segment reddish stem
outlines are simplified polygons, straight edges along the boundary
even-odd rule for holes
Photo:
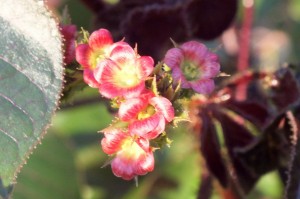
[[[243,0],[244,13],[241,31],[240,34],[240,44],[238,60],[237,68],[239,73],[241,73],[248,69],[249,63],[250,40],[251,32],[251,28],[253,19],[254,5],[254,0]],[[236,99],[241,101],[246,99],[246,85],[240,84],[242,85],[238,85],[236,95]]]

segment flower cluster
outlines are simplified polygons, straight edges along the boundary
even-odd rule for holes
[[[83,43],[76,46],[76,59],[82,67],[84,81],[90,86],[98,89],[100,94],[104,97],[112,100],[114,106],[118,108],[117,117],[115,121],[107,128],[102,130],[104,137],[101,142],[102,148],[104,152],[112,157],[111,164],[112,170],[115,175],[124,179],[129,180],[139,175],[144,175],[154,169],[154,158],[153,153],[157,146],[153,146],[153,143],[165,135],[165,126],[174,123],[175,113],[175,109],[173,105],[176,99],[175,97],[181,85],[182,88],[190,88],[199,93],[207,94],[212,91],[214,85],[212,78],[216,76],[219,71],[219,67],[216,55],[208,51],[205,46],[197,42],[184,43],[180,48],[174,48],[168,51],[163,62],[172,69],[172,74],[166,75],[167,71],[162,68],[163,64],[159,64],[155,68],[153,59],[149,56],[143,56],[139,55],[136,48],[132,48],[129,44],[123,41],[114,42],[110,32],[105,29],[99,29],[91,34],[89,38]],[[176,110],[176,118],[181,114],[180,111]]]
[[[118,101],[118,116],[117,121],[111,126],[103,130],[104,136],[101,143],[104,152],[114,157],[111,163],[112,170],[115,175],[127,180],[131,179],[138,175],[143,175],[153,170],[154,166],[153,147],[150,146],[150,140],[154,139],[164,132],[166,124],[172,121],[174,117],[174,109],[171,102],[166,98],[156,94],[146,87],[145,83],[154,69],[154,62],[152,58],[148,56],[140,56],[137,51],[125,42],[113,42],[110,32],[104,29],[93,32],[89,38],[88,43],[84,44],[79,44],[76,49],[76,59],[82,65],[84,73],[84,81],[90,86],[99,89],[99,93],[106,98]]]

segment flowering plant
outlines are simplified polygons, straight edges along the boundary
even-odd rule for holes
[[[0,12],[0,198],[8,199],[14,191],[14,198],[46,199],[75,198],[91,199],[98,198],[202,198],[249,199],[262,197],[275,198],[296,198],[299,194],[300,175],[298,171],[300,147],[299,140],[300,108],[299,71],[297,61],[298,22],[297,1],[271,3],[267,0],[259,2],[252,0],[186,0],[79,0],[90,9],[90,13],[75,2],[56,0],[15,0],[1,3]],[[72,21],[66,6],[61,16],[58,7],[65,3],[70,3]],[[48,136],[34,154],[28,158],[42,139],[51,123]],[[134,180],[139,187],[133,189],[127,180]],[[86,19],[93,14],[93,24]],[[286,60],[291,60],[297,64],[286,64]],[[284,28],[272,31],[271,26]],[[264,20],[259,22],[254,16]],[[271,15],[276,10],[276,17]],[[267,24],[268,28],[259,26]],[[206,40],[218,39],[211,42]]]
[[[158,64],[154,70],[154,62],[152,58],[148,56],[139,56],[137,48],[133,49],[130,45],[123,41],[113,43],[111,33],[105,29],[99,29],[91,34],[86,44],[79,44],[76,48],[76,60],[82,65],[84,80],[89,86],[98,88],[101,95],[106,98],[111,99],[114,106],[119,109],[116,119],[111,126],[101,131],[105,137],[101,142],[104,152],[113,157],[111,165],[114,174],[119,177],[128,180],[151,171],[154,169],[154,161],[153,152],[159,148],[154,145],[162,145],[157,142],[162,142],[160,137],[163,135],[165,140],[169,138],[165,135],[165,129],[167,125],[175,125],[173,121],[175,117],[188,120],[188,118],[180,118],[182,111],[175,110],[174,105],[177,101],[188,97],[182,93],[182,89],[193,88],[189,92],[204,94],[210,94],[214,88],[213,78],[218,75],[220,66],[217,60],[217,55],[211,52],[201,43],[194,41],[185,43],[179,48],[174,48],[168,51],[163,63]],[[157,86],[158,80],[169,83],[167,88],[161,88]],[[162,64],[166,68],[171,68],[168,72],[162,69]],[[174,98],[175,94],[179,94],[177,98]]]

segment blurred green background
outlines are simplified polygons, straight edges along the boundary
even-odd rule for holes
[[[155,152],[155,171],[139,178],[138,188],[133,181],[125,181],[114,176],[109,167],[101,168],[107,160],[107,156],[101,150],[100,141],[102,136],[98,131],[108,126],[113,118],[100,98],[96,89],[87,88],[77,93],[68,103],[62,104],[62,108],[56,114],[53,119],[53,124],[41,143],[33,153],[19,175],[13,193],[13,199],[150,199],[196,199],[201,182],[201,157],[199,153],[198,144],[189,128],[184,125],[177,129],[169,129],[169,134],[173,142],[170,148],[165,148]],[[259,67],[268,67],[267,63],[272,63],[291,62],[299,65],[300,41],[300,0],[294,0],[285,1],[279,0],[255,0],[256,4],[253,35],[258,34],[253,39],[253,51],[261,47],[255,44],[263,42],[261,34],[278,33],[270,44],[266,41],[266,45],[270,45],[262,49],[260,54],[253,54],[253,63]],[[254,189],[247,198],[252,199],[282,199],[283,187],[277,172],[272,172],[267,174],[259,181]],[[59,3],[59,12],[68,4],[73,23],[88,30],[92,30],[92,22],[93,14],[78,0],[66,0]],[[214,190],[212,199],[220,198]],[[279,46],[276,52],[268,53],[277,46]],[[241,11],[238,15],[238,21],[241,21]],[[225,57],[223,62],[228,61],[229,57]],[[231,70],[224,67],[225,72]],[[258,30],[267,31],[262,33]],[[266,40],[270,38],[267,34]],[[280,40],[275,38],[285,38]],[[269,67],[277,67],[273,65]],[[96,99],[100,101],[89,99]]]
[[[49,130],[42,143],[31,156],[19,175],[13,194],[13,199],[80,199],[178,199],[195,199],[201,182],[200,178],[201,172],[201,162],[197,143],[192,133],[187,131],[187,127],[183,125],[177,129],[169,129],[169,134],[173,142],[170,148],[164,148],[155,153],[155,171],[139,178],[138,186],[137,188],[134,181],[125,181],[114,176],[109,167],[101,168],[105,163],[108,157],[101,151],[100,140],[102,135],[96,132],[108,125],[113,117],[108,111],[105,105],[101,103],[93,103],[80,106],[68,107],[59,111],[54,118],[53,125]],[[265,198],[280,198],[282,191],[282,186],[279,181],[277,173],[273,172],[265,176],[257,185],[248,198],[258,198],[262,196]],[[94,89],[87,88],[73,99],[73,103],[93,97],[97,97],[98,93]],[[213,199],[219,198],[218,193],[214,193]]]

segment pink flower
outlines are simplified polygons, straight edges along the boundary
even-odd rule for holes
[[[108,30],[104,29],[100,29],[98,30],[93,32],[90,36],[87,44],[79,44],[76,48],[76,59],[79,64],[81,64],[84,69],[84,80],[88,85],[92,87],[97,88],[99,87],[99,83],[95,80],[93,73],[93,72],[97,66],[98,63],[107,58],[109,58],[111,52],[114,47],[120,45],[128,45],[127,43],[123,42],[119,42],[113,43],[113,39],[111,34]]]
[[[218,75],[220,68],[217,55],[209,51],[205,45],[196,41],[191,41],[185,43],[179,47],[168,50],[165,56],[164,61],[172,70],[172,75],[176,83],[181,82],[181,88],[191,88],[198,93],[207,94],[211,93],[214,88],[214,81],[211,79]]]
[[[148,77],[152,72],[154,67],[154,62],[152,58],[148,56],[141,56],[136,53],[129,45],[118,45],[111,51],[109,60],[108,58],[98,63],[97,67],[94,73],[95,78],[99,83],[99,91],[104,97],[108,98],[121,97],[128,98],[138,96],[145,88],[145,82]]]
[[[163,132],[165,128],[166,122],[171,122],[174,117],[174,109],[171,102],[167,99],[163,97],[159,96],[155,96],[152,92],[147,92],[138,97],[131,98],[120,104],[120,108],[118,114],[120,119],[124,121],[129,121],[129,132],[133,135],[137,135],[149,139],[153,139]]]
[[[66,25],[60,24],[61,32],[62,35],[64,39],[64,63],[66,64],[70,64],[75,58],[75,40],[77,29],[75,25]]]
[[[112,170],[115,176],[122,178],[126,180],[130,180],[136,176],[140,175],[144,175],[154,170],[154,159],[152,150],[147,139],[142,138],[138,138],[131,136],[127,133],[119,129],[111,129],[104,132],[105,137],[102,139],[101,144],[104,152],[110,155],[115,155],[115,156],[111,163]]]

